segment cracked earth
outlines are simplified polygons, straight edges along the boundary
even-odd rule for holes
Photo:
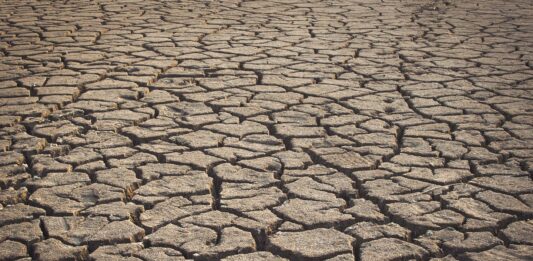
[[[0,260],[338,260],[442,260],[533,260],[533,19],[532,1],[383,0],[169,1],[136,0],[60,1],[2,1],[0,7]]]

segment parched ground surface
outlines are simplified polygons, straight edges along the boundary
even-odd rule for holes
[[[120,0],[116,1],[2,1],[0,8],[0,260],[351,260],[371,261],[378,260],[533,260],[533,47],[533,4],[530,0],[494,1],[367,0],[183,1]]]

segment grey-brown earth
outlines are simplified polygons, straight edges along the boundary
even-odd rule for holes
[[[0,260],[358,260],[362,261],[387,260],[533,260],[533,6],[531,0],[434,0],[261,0],[185,1],[126,0],[68,1],[0,0]]]

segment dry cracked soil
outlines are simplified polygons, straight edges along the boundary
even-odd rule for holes
[[[120,260],[137,261],[190,260],[344,260],[373,261],[425,260],[440,261],[471,260],[494,261],[533,260],[533,2],[529,0],[405,0],[260,0],[182,1],[126,0],[66,1],[0,0],[0,260]]]

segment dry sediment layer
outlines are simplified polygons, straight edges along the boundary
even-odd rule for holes
[[[127,1],[5,1],[0,1],[0,159],[0,260],[353,260],[533,260],[533,130],[533,15],[533,1],[386,0],[172,1],[131,0]]]

